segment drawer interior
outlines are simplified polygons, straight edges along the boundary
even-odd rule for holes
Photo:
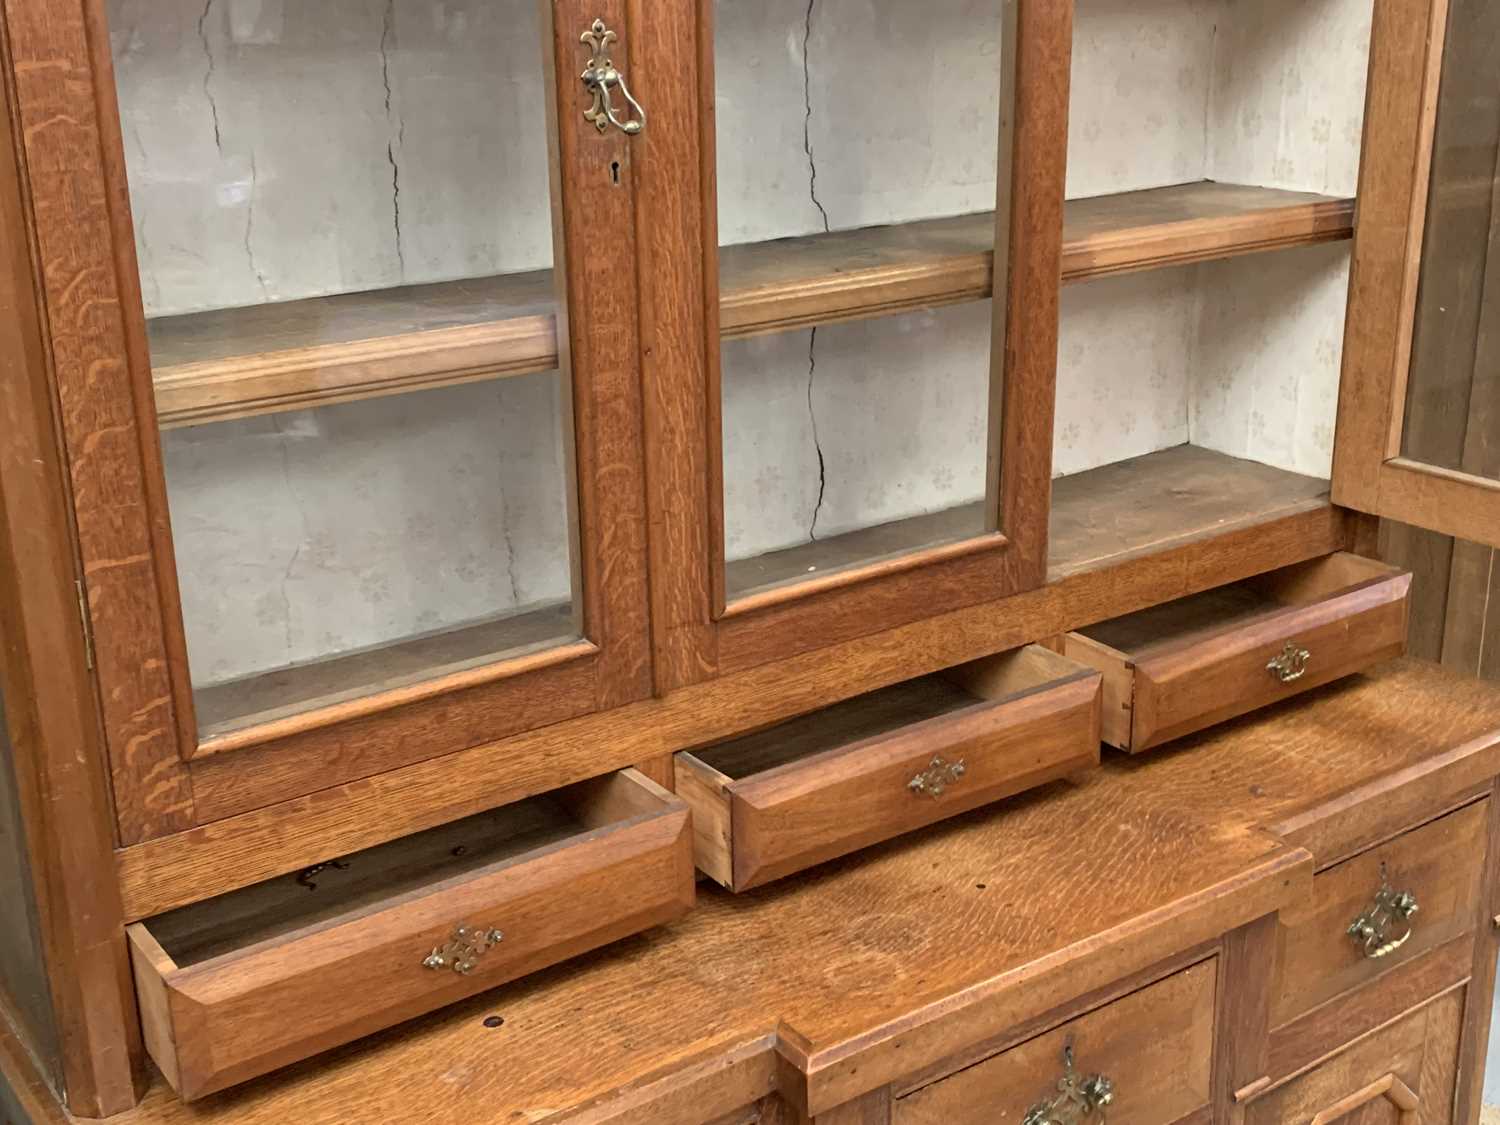
[[[1400,571],[1378,561],[1346,553],[1337,553],[1165,603],[1077,630],[1082,636],[1134,659],[1158,645],[1179,644],[1208,633],[1239,628],[1288,608],[1312,604],[1369,582],[1391,577]]]
[[[1057,654],[1035,645],[881,689],[720,744],[693,751],[691,756],[727,781],[738,781],[827,752],[837,750],[981,704],[1004,702],[1078,673],[1079,666]]]
[[[621,774],[612,774],[517,802],[157,916],[146,924],[153,938],[178,969],[295,933],[347,920],[383,907],[407,893],[429,889],[596,829],[660,811],[650,794]]]

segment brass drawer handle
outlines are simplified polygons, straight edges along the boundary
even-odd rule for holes
[[[963,760],[951,762],[937,754],[932,760],[928,767],[911,779],[908,785],[909,790],[918,795],[925,795],[937,800],[948,787],[958,782],[966,774],[966,766]]]
[[[1106,1120],[1105,1109],[1114,1099],[1114,1083],[1104,1075],[1079,1076],[1075,1067],[1073,1049],[1070,1045],[1064,1048],[1064,1075],[1057,1081],[1056,1093],[1049,1098],[1032,1106],[1022,1120],[1022,1125],[1076,1125],[1092,1119],[1102,1123]]]
[[[1357,917],[1347,930],[1348,935],[1362,950],[1366,958],[1375,959],[1384,957],[1400,949],[1412,937],[1413,929],[1411,919],[1419,909],[1416,897],[1409,892],[1399,892],[1390,887],[1382,867],[1382,884],[1372,905]]]
[[[448,942],[436,948],[423,960],[422,965],[428,969],[438,971],[449,969],[460,975],[468,975],[476,968],[480,959],[491,949],[502,941],[505,935],[498,929],[474,929],[465,924],[457,926]]]
[[[602,20],[596,19],[588,31],[584,32],[579,41],[591,47],[591,58],[581,77],[586,88],[593,94],[593,104],[582,116],[603,134],[611,124],[631,136],[641,133],[646,124],[646,113],[630,92],[623,75],[614,65],[608,49],[618,41],[617,33],[607,28]],[[612,91],[617,88],[634,114],[635,120],[625,120],[618,115],[612,99]]]
[[[1307,649],[1299,646],[1292,642],[1288,642],[1280,655],[1274,658],[1266,665],[1267,671],[1284,684],[1293,682],[1303,677],[1307,673],[1312,653]]]

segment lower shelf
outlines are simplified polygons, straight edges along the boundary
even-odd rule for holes
[[[194,689],[200,739],[205,742],[243,729],[447,675],[576,642],[580,634],[571,604],[561,603],[389,644],[268,671],[262,674]]]
[[[1147,551],[1266,520],[1291,509],[1327,501],[1328,482],[1190,445],[1182,445],[1059,479],[1053,485],[1050,537],[1050,580]],[[985,532],[983,504],[975,503],[831,537],[727,564],[725,587],[730,602],[819,574],[882,561],[937,544],[972,538]]]

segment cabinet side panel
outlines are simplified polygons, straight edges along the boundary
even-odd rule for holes
[[[29,859],[20,816],[20,807],[3,694],[0,692],[0,905],[0,1020],[11,1019],[26,1048],[44,1066],[48,1080],[57,1088],[61,1082],[60,1051],[54,1014],[49,995]]]

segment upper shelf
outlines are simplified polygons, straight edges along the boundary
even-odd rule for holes
[[[439,283],[160,318],[149,324],[158,412],[164,428],[219,421],[551,369],[558,364],[551,271],[546,270],[466,281]],[[993,215],[986,213],[728,247],[721,251],[721,327],[728,339],[986,298],[992,286]],[[1067,202],[1062,277],[1068,282],[1352,237],[1354,200],[1206,181]]]

